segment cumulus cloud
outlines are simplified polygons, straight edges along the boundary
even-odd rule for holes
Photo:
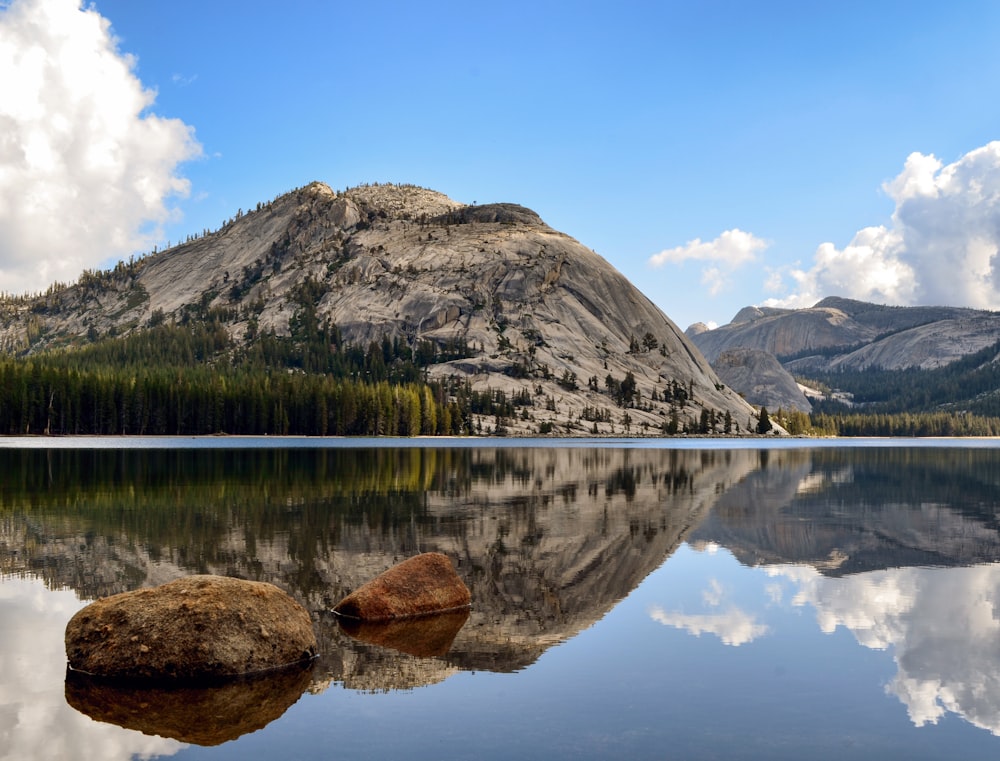
[[[819,246],[809,269],[791,269],[785,273],[794,283],[792,294],[767,300],[766,305],[796,307],[810,305],[824,296],[837,295],[890,304],[941,304],[992,309],[1000,308],[1000,141],[995,141],[966,154],[947,166],[934,155],[910,154],[899,176],[883,184],[883,190],[896,205],[890,226],[868,227],[859,231],[848,245],[841,249],[828,242]]]
[[[769,300],[766,305],[798,308],[811,305],[828,295],[837,295],[881,303],[912,304],[917,296],[917,274],[912,266],[900,258],[901,240],[897,232],[881,227],[869,227],[858,232],[848,246],[839,251],[832,243],[824,243],[816,251],[813,268],[807,271],[794,269],[788,273],[796,285],[796,292],[789,297]]]
[[[0,76],[0,291],[11,293],[44,289],[51,281],[74,281],[84,268],[96,266],[107,259],[149,248],[173,213],[168,201],[188,194],[189,183],[177,173],[178,165],[201,154],[192,129],[179,120],[163,118],[150,112],[156,93],[144,87],[134,72],[134,58],[119,51],[108,21],[78,0],[14,0],[0,6]]]
[[[769,243],[748,232],[735,228],[726,231],[713,240],[704,242],[699,238],[694,239],[682,246],[664,250],[650,257],[648,263],[654,267],[661,267],[666,264],[680,264],[689,260],[705,262],[702,272],[701,281],[711,295],[716,295],[727,287],[731,281],[730,276],[735,269],[753,261],[768,247]]]
[[[721,604],[724,597],[724,591],[722,585],[718,580],[713,578],[708,580],[708,588],[702,592],[702,598],[706,605],[712,607],[717,607]]]
[[[760,252],[767,248],[768,242],[736,228],[724,232],[714,240],[705,242],[697,238],[682,246],[664,250],[650,257],[649,263],[656,268],[668,263],[679,263],[690,260],[721,262],[731,266],[738,266],[755,260]]]

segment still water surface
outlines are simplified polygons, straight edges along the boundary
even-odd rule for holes
[[[535,758],[755,759],[994,758],[1000,753],[1000,449],[995,442],[863,442],[861,446],[719,442],[565,443],[388,446],[369,442],[179,440],[114,448],[112,440],[18,440],[0,442],[0,759]],[[272,581],[311,610],[323,654],[311,672],[209,694],[96,691],[66,683],[63,630],[72,613],[96,597],[207,572]],[[346,593],[399,560],[429,549],[448,553],[473,593],[473,611],[440,631],[347,634],[326,611]]]

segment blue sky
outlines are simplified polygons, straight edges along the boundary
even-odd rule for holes
[[[992,266],[1000,239],[1000,82],[1000,2],[696,2],[624,3],[252,2],[12,0],[0,4],[0,291],[42,290],[44,285],[219,225],[235,212],[317,179],[338,188],[374,181],[415,183],[468,203],[515,202],[536,210],[546,222],[600,253],[634,282],[683,329],[695,321],[725,323],[745,304],[806,305],[831,294],[887,303],[946,303],[1000,309],[1000,271]]]

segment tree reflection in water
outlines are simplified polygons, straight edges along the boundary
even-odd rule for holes
[[[389,689],[433,681],[454,668],[512,671],[532,663],[542,651],[597,621],[669,555],[717,497],[756,466],[755,453],[603,449],[371,449],[317,450],[47,450],[0,451],[1,467],[16,476],[0,485],[9,545],[20,549],[2,557],[6,572],[36,574],[53,587],[69,586],[91,599],[193,573],[217,573],[272,582],[292,593],[318,616],[355,588],[408,555],[435,550],[449,555],[473,593],[474,609],[443,662],[400,668],[401,653],[361,647],[333,626],[319,626],[325,655],[317,676],[368,689]]]
[[[545,650],[595,624],[684,543],[722,546],[746,566],[763,566],[771,582],[793,584],[796,604],[815,607],[822,630],[845,626],[866,647],[894,647],[899,672],[888,688],[904,702],[915,724],[928,723],[950,710],[995,733],[1000,729],[1000,656],[994,603],[1000,596],[996,562],[1000,557],[995,496],[1000,485],[1000,457],[994,449],[803,449],[395,448],[360,449],[0,450],[0,568],[5,577],[41,578],[50,589],[72,588],[85,600],[196,573],[216,573],[275,582],[313,612],[323,653],[309,689],[316,693],[335,683],[365,692],[408,689],[441,681],[460,670],[511,672],[532,665]],[[404,558],[425,550],[447,553],[473,593],[473,610],[446,647],[414,648],[392,633],[344,633],[325,612],[350,591]],[[659,608],[656,621],[690,631],[715,632],[735,647],[769,636],[766,622],[749,614],[736,620]]]

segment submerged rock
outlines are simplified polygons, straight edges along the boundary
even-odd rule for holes
[[[423,553],[399,563],[347,596],[334,607],[334,612],[343,617],[367,621],[382,621],[420,616],[468,608],[471,603],[471,595],[467,587],[457,574],[449,558],[441,553]]]
[[[179,579],[158,587],[127,592],[98,600],[76,613],[66,626],[65,645],[70,669],[97,676],[136,679],[203,680],[227,678],[275,669],[314,658],[318,648],[309,613],[282,590],[270,584],[217,576],[197,575]]]

